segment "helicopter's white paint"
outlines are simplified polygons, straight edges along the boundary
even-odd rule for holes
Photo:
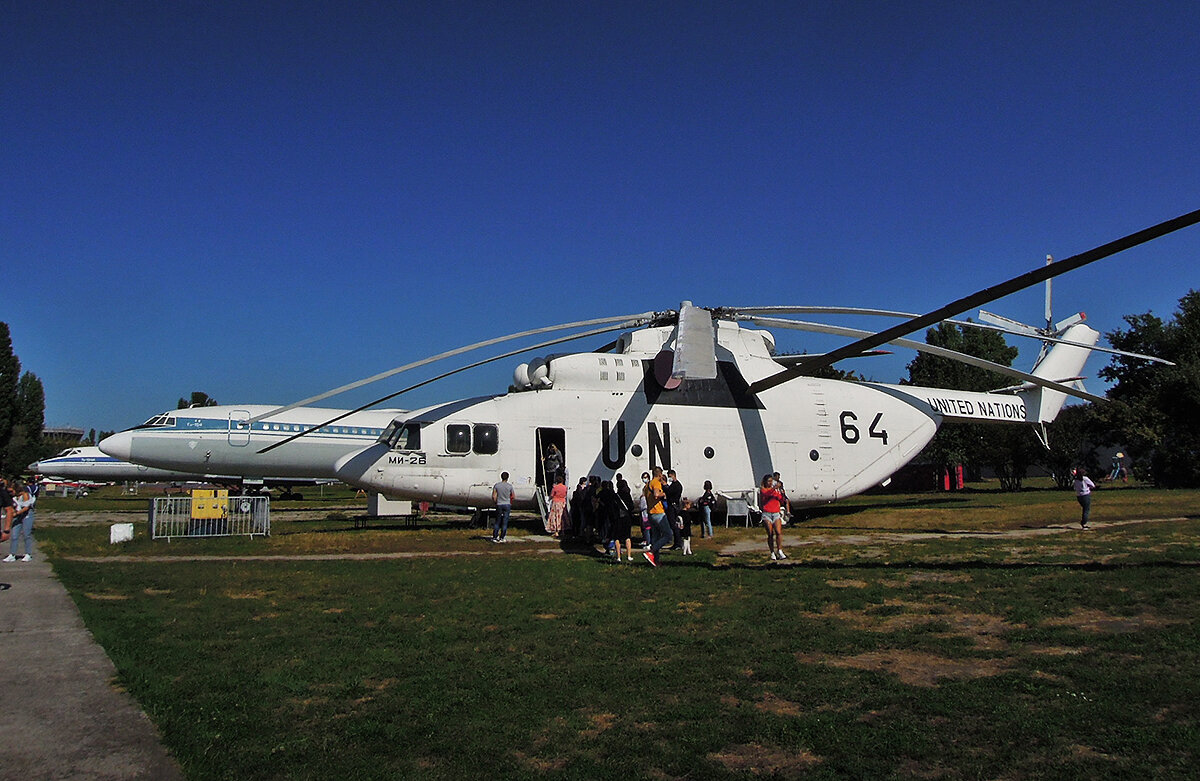
[[[746,388],[756,380],[776,374],[782,368],[772,357],[774,341],[769,332],[744,328],[731,321],[713,320],[718,374],[714,380],[686,379],[674,390],[670,356],[662,356],[677,332],[673,327],[654,326],[623,334],[613,353],[575,353],[534,360],[513,373],[520,391],[427,407],[400,416],[378,443],[340,459],[335,475],[351,484],[405,498],[473,506],[486,505],[499,474],[506,470],[517,489],[516,506],[534,507],[540,454],[547,442],[560,436],[570,483],[587,474],[607,479],[619,472],[632,481],[655,465],[675,469],[693,496],[705,480],[711,480],[715,491],[730,494],[753,489],[764,474],[779,471],[794,504],[817,504],[856,494],[882,482],[921,451],[944,421],[1031,423],[1052,421],[1062,404],[1061,393],[1031,386],[1011,395],[801,377],[753,396]],[[1058,344],[1032,372],[1040,378],[1076,377],[1090,351],[1083,347]],[[1100,334],[1080,324],[1072,340],[1094,344]],[[484,445],[461,447],[463,432],[469,432]],[[419,444],[409,440],[413,427],[419,427]]]

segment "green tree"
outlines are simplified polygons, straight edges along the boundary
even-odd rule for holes
[[[1094,452],[1095,444],[1098,440],[1098,414],[1095,406],[1089,403],[1064,406],[1054,421],[1047,425],[1049,448],[1040,451],[1035,461],[1050,471],[1057,487],[1064,489],[1072,486],[1071,469],[1082,464],[1090,475],[1100,475],[1099,465]]]
[[[12,465],[4,458],[18,417],[17,400],[18,381],[20,374],[20,363],[13,350],[9,326],[4,322],[0,322],[0,470],[10,471]]]
[[[1178,309],[1168,323],[1149,313],[1124,317],[1129,330],[1116,330],[1106,335],[1111,344],[1119,349],[1157,356],[1175,362],[1173,367],[1116,355],[1099,374],[1114,383],[1107,395],[1115,403],[1101,407],[1099,415],[1106,429],[1106,442],[1121,442],[1134,460],[1135,468],[1161,487],[1200,487],[1200,292],[1190,290],[1180,300]]]
[[[1034,453],[1035,438],[1025,429],[992,424],[956,424],[943,426],[922,453],[923,457],[948,469],[962,463],[971,475],[978,475],[981,466],[990,466],[995,470],[1006,490],[1017,490]],[[994,372],[940,356],[920,353],[908,364],[909,378],[901,384],[982,392],[1011,384],[1011,379]],[[999,332],[942,323],[926,332],[926,343],[982,358],[1009,367],[1018,353],[1017,348],[1009,346]]]
[[[31,372],[26,371],[21,375],[17,389],[14,420],[11,436],[4,454],[4,462],[7,469],[14,472],[21,471],[29,464],[51,454],[43,441],[44,415],[44,390],[40,379]],[[49,446],[49,450],[53,451],[53,446]]]
[[[210,398],[206,393],[198,391],[191,392],[190,400],[181,397],[178,401],[177,405],[177,409],[185,409],[191,407],[198,407],[215,406],[219,403],[214,399]]]

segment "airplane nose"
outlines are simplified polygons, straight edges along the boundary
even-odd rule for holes
[[[132,436],[129,432],[118,432],[107,437],[100,442],[98,446],[101,451],[108,455],[121,460],[127,461],[131,460]]]

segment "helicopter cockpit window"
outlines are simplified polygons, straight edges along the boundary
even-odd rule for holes
[[[451,424],[446,426],[446,451],[449,453],[460,454],[464,454],[469,452],[471,448],[471,426],[463,424]]]
[[[391,449],[398,450],[419,450],[421,446],[420,441],[420,425],[416,423],[394,424],[384,434],[381,438],[387,441]]]
[[[473,451],[477,454],[495,454],[498,450],[498,426],[494,424],[475,424],[473,431],[474,436],[473,447]]]

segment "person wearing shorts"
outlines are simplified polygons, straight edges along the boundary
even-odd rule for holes
[[[778,488],[772,475],[768,474],[763,476],[759,492],[759,507],[762,513],[762,522],[767,532],[767,543],[772,560],[782,560],[787,558],[781,549],[783,507],[785,500],[782,491]]]

